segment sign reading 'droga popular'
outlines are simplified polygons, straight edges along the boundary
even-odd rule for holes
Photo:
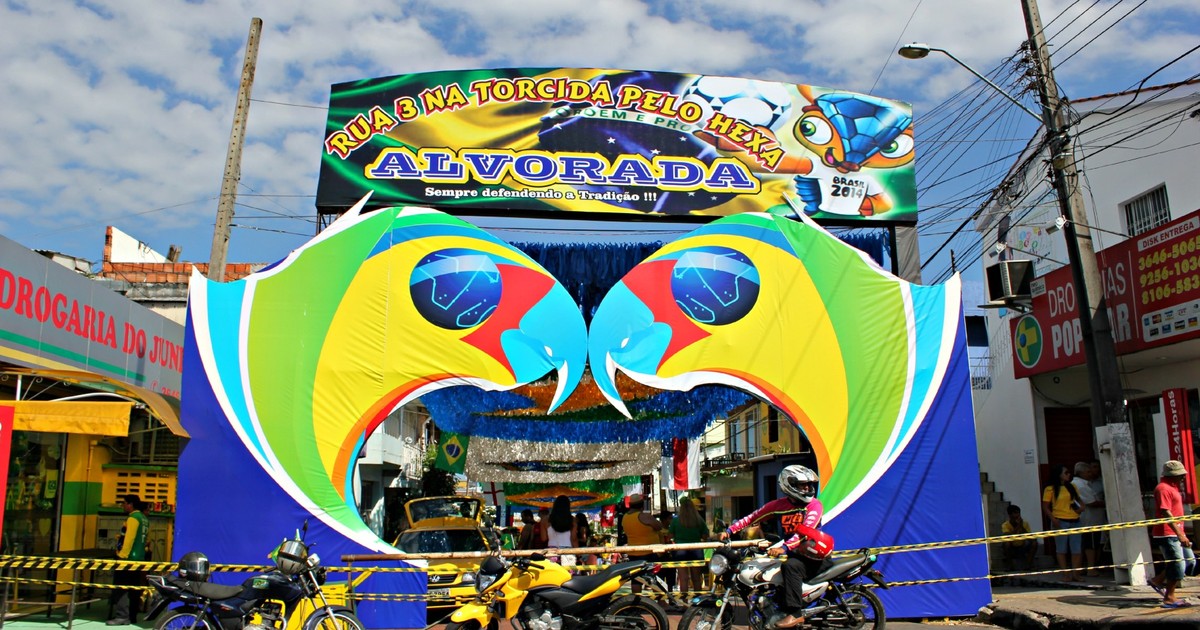
[[[434,205],[447,212],[471,210],[557,212],[569,211],[653,215],[726,215],[757,210],[787,215],[800,211],[816,219],[916,223],[912,109],[903,103],[847,91],[730,77],[620,70],[553,68],[447,71],[379,78],[333,85],[316,202],[321,213],[339,214],[372,190],[369,206]],[[797,211],[784,201],[785,194],[796,199]]]
[[[1148,232],[1124,241],[1097,253],[1117,353],[1124,354],[1200,337],[1200,210]],[[1069,267],[1064,266],[1036,279],[1032,287],[1032,311],[1011,321],[1014,377],[1022,378],[1084,363],[1083,340],[1078,315],[1078,297]]]
[[[47,367],[41,359],[106,376],[159,393],[178,398],[181,384],[183,327],[98,283],[69,270],[4,237],[0,237],[0,343],[9,358],[37,367]]]

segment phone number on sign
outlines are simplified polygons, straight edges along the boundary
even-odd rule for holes
[[[1154,266],[1166,263],[1179,257],[1188,255],[1200,250],[1200,235],[1192,238],[1174,243],[1169,247],[1164,247],[1139,257],[1137,263],[1137,270],[1142,271]]]
[[[1171,264],[1149,270],[1139,275],[1139,287],[1143,288],[1166,282],[1172,278],[1200,269],[1200,255],[1195,255],[1190,257],[1175,261]]]
[[[1141,304],[1146,305],[1152,302],[1169,298],[1173,296],[1185,294],[1190,291],[1200,289],[1200,274],[1195,274],[1179,279],[1173,284],[1168,284],[1162,285],[1146,290],[1141,293]]]

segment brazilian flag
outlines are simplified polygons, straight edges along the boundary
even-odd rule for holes
[[[437,468],[454,473],[463,473],[465,469],[466,457],[466,452],[469,442],[469,435],[447,432],[442,432],[434,465]]]

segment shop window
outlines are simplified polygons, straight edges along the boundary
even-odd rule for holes
[[[64,434],[14,431],[8,465],[9,477],[7,483],[3,527],[2,553],[16,555],[47,555],[55,552],[59,527],[58,506],[61,499],[61,482],[64,470],[63,466]]]

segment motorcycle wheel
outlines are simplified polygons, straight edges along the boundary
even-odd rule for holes
[[[866,628],[871,628],[875,630],[883,630],[886,626],[886,618],[882,601],[869,589],[857,585],[848,588],[841,599],[843,603],[850,607],[852,614],[846,627],[856,630]]]
[[[154,630],[223,630],[218,627],[214,627],[203,615],[195,611],[180,609],[175,609],[168,612],[154,624]]]
[[[305,620],[304,630],[366,630],[361,621],[352,613],[347,610],[335,610],[331,612],[318,611],[314,613]]]
[[[655,601],[631,594],[616,601],[603,611],[602,615],[622,618],[620,626],[627,630],[670,630],[669,622],[663,609]]]
[[[686,610],[680,620],[676,630],[719,630],[715,625],[717,615],[720,609],[712,607],[697,607],[693,606]],[[733,626],[733,610],[728,610],[725,618],[721,620],[720,630],[731,630]]]

